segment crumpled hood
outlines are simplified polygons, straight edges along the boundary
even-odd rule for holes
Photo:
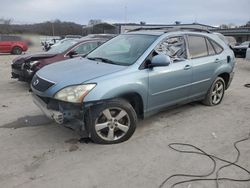
[[[37,72],[37,75],[42,78],[56,83],[60,85],[59,87],[64,87],[69,85],[73,85],[80,84],[98,77],[113,73],[128,68],[125,66],[115,65],[96,61],[85,59],[86,58],[78,57],[80,58],[75,58],[63,61],[53,64],[46,66]]]
[[[42,59],[49,58],[56,56],[58,54],[52,54],[44,52],[45,53],[42,53],[28,54],[22,55],[18,57],[13,60],[13,64],[21,64],[27,61],[33,61]]]

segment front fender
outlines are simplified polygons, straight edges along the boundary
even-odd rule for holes
[[[119,77],[111,79],[104,79],[92,80],[92,83],[97,83],[97,86],[84,98],[84,102],[88,102],[101,100],[105,100],[115,98],[125,94],[134,93],[136,93],[140,95],[142,99],[144,108],[145,111],[147,105],[148,89],[148,73],[146,70],[142,70],[138,72],[138,69],[136,72],[129,74],[119,75]]]

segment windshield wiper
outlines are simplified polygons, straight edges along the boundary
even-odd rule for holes
[[[92,60],[101,60],[103,62],[111,64],[118,64],[113,61],[106,58],[98,57],[87,57],[87,59]]]
[[[84,58],[88,55],[87,53],[82,55],[80,56]]]

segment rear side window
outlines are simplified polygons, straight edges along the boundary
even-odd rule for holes
[[[22,39],[20,37],[16,36],[1,36],[1,41],[19,41]]]
[[[88,53],[94,49],[98,46],[98,43],[96,42],[91,42],[93,43],[88,43],[79,45],[74,51],[78,54],[83,54],[83,55]]]
[[[1,36],[1,41],[9,41],[9,36]]]
[[[216,54],[218,54],[222,52],[223,50],[224,49],[215,42],[211,40],[210,41],[214,48],[216,52]]]
[[[188,36],[188,41],[189,51],[191,58],[196,58],[203,57],[208,55],[207,46],[205,38],[201,36]]]

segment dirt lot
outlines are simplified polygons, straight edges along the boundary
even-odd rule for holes
[[[163,112],[146,120],[141,121],[133,137],[127,142],[116,145],[98,145],[91,143],[80,143],[76,140],[80,138],[77,133],[66,128],[49,121],[32,102],[27,84],[10,79],[10,62],[16,56],[8,55],[0,55],[0,174],[0,187],[7,188],[13,187],[24,188],[46,187],[51,188],[63,187],[86,188],[136,188],[140,187],[147,188],[157,188],[164,179],[172,174],[179,173],[204,174],[211,170],[213,164],[207,158],[190,154],[181,154],[168,148],[168,144],[172,142],[180,142],[193,144],[203,149],[207,152],[229,160],[233,162],[237,154],[233,147],[233,142],[247,136],[250,131],[250,90],[242,85],[250,82],[250,62],[238,59],[235,71],[235,77],[230,88],[226,93],[223,103],[215,107],[207,107],[197,103],[190,104]],[[241,155],[239,164],[250,170],[250,140],[240,144]],[[219,175],[235,178],[248,178],[247,174],[235,168],[231,167],[222,171]],[[250,188],[250,182],[241,183],[221,182],[219,188]],[[210,188],[215,187],[215,182],[197,182],[178,187],[199,188]],[[184,178],[176,178],[164,187],[170,187],[171,183],[182,180]]]

